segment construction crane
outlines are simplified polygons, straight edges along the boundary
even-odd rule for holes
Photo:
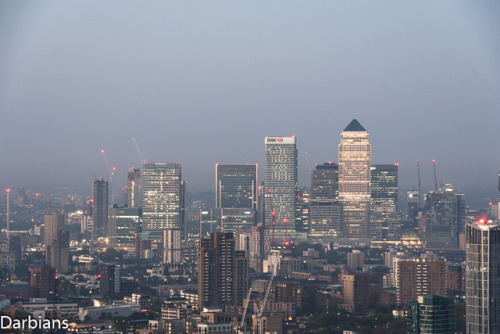
[[[437,193],[438,189],[437,181],[436,172],[436,160],[434,159],[432,160],[433,164],[434,174],[435,190]]]
[[[143,165],[147,163],[147,162],[143,157],[143,156],[135,139],[136,138],[132,138],[132,140],[134,144],[138,154],[141,161],[141,165]]]
[[[289,245],[290,243],[289,242],[287,234],[287,226],[286,228],[287,219],[285,218],[283,219],[285,234],[285,246],[288,251]]]
[[[11,189],[9,188],[6,189],[7,199],[7,230],[6,237],[7,235],[7,240],[9,240],[10,230],[10,195]]]
[[[238,328],[238,333],[243,334],[245,333],[246,322],[245,319],[248,308],[249,303],[250,299],[251,291],[252,293],[252,288],[249,288],[245,302],[244,311],[242,315],[242,318],[239,329]]]
[[[422,207],[421,206],[421,185],[420,168],[420,162],[417,158],[417,164],[418,182],[418,208]]]
[[[268,190],[269,195],[271,212],[272,218],[272,248],[276,247],[275,246],[275,225],[276,213],[273,209],[273,206],[271,189]]]
[[[108,188],[109,196],[109,207],[112,208],[113,206],[113,198],[114,200],[112,189],[112,179],[115,174],[116,170],[116,167],[110,167],[109,163],[105,154],[104,148],[100,151],[103,156],[106,166],[108,169],[110,175],[109,178],[109,190]],[[115,216],[111,214],[111,219],[109,222],[108,231],[111,231],[111,233],[107,233],[110,235],[111,242],[114,243],[116,234],[116,225]]]
[[[273,270],[270,280],[266,289],[265,295],[261,306],[259,310],[258,309],[257,317],[259,326],[259,330],[258,333],[260,334],[264,334],[263,321],[262,315],[270,292],[273,280],[275,278],[278,266],[274,265]]]

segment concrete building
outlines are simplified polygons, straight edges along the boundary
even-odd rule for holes
[[[419,296],[436,295],[446,297],[446,268],[445,261],[439,260],[417,259],[397,259],[395,275],[396,276],[397,302],[398,305],[404,305],[410,302],[416,302]]]
[[[343,301],[342,308],[349,312],[355,312],[359,310],[367,307],[369,302],[369,276],[364,273],[356,273],[349,274],[342,274],[343,297],[344,295]]]
[[[352,269],[363,268],[364,265],[365,255],[364,253],[358,250],[353,250],[352,252],[348,253],[347,254],[347,267],[351,268]]]
[[[101,315],[109,315],[110,319],[119,316],[126,317],[136,312],[141,312],[140,305],[136,304],[119,304],[115,305],[108,305],[96,307],[84,307],[79,309],[78,316],[81,322],[85,320],[91,321],[95,321],[100,319]]]
[[[233,305],[241,299],[241,295],[246,294],[245,288],[248,280],[248,261],[244,256],[244,252],[235,252],[235,241],[232,233],[213,233],[210,239],[201,239],[199,245],[198,268],[198,283],[199,305],[200,310],[206,307],[222,307]]]
[[[53,299],[54,295],[56,280],[56,269],[47,265],[45,265],[37,268],[29,268],[30,280],[30,285],[35,288],[35,296],[42,298],[49,298]]]
[[[163,242],[164,250],[163,259],[163,263],[167,265],[177,265],[181,263],[182,256],[181,243],[181,236],[182,234],[180,229],[165,229],[163,232]]]

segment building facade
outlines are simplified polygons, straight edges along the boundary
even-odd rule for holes
[[[184,232],[184,221],[183,217],[184,201],[184,187],[181,177],[181,165],[178,163],[149,163],[143,165],[142,176],[142,196],[143,232],[150,232],[151,239],[157,241],[162,240],[164,229],[180,229]]]
[[[181,239],[182,231],[179,229],[165,229],[163,232],[163,243],[164,247],[163,262],[166,265],[177,265],[181,263],[182,256],[181,243]]]
[[[272,219],[272,212],[276,212],[274,229],[278,235],[284,234],[284,230],[285,226],[284,219],[286,219],[286,226],[289,232],[294,232],[296,229],[295,225],[297,192],[298,190],[298,180],[297,175],[298,171],[297,160],[296,137],[293,136],[289,137],[265,137],[265,184],[266,188],[265,201],[265,225],[271,225]],[[270,198],[272,198],[273,211],[271,209],[271,204]]]
[[[339,198],[342,204],[343,220],[343,237],[350,238],[369,238],[369,220],[371,189],[370,185],[371,181],[371,146],[369,140],[369,134],[355,118],[342,132],[339,147]]]
[[[465,202],[464,195],[455,193],[452,185],[443,183],[437,192],[432,191],[425,195],[425,224],[421,233],[423,237],[427,248],[441,249],[446,248],[452,248],[457,249],[459,245],[459,234],[463,233],[465,225]]]
[[[258,168],[257,164],[245,165],[226,165],[216,164],[216,200],[215,198],[216,208],[239,208],[256,209],[257,203]]]
[[[500,225],[491,221],[487,221],[481,218],[478,222],[466,224],[466,237],[466,333],[471,334],[482,333],[500,333]]]
[[[322,165],[316,165],[316,169],[312,172],[311,183],[311,190],[310,199],[326,199],[331,200],[338,199],[338,165],[335,163],[329,162]]]
[[[398,164],[374,164],[371,168],[371,198],[370,205],[371,209],[370,216],[370,234],[372,239],[382,241],[393,241],[400,240],[401,234],[400,218],[398,211],[398,194],[399,190],[398,181]]]
[[[199,243],[198,264],[198,282],[199,308],[201,311],[205,307],[227,307],[239,301],[244,289],[244,281],[248,281],[248,261],[242,252],[235,253],[235,241],[233,233],[213,233],[209,239],[201,239]]]
[[[416,302],[420,296],[435,295],[446,297],[446,268],[445,261],[439,260],[417,259],[397,259],[394,270],[397,293],[397,305],[405,305],[410,302]]]
[[[137,208],[141,206],[140,193],[140,180],[141,172],[139,168],[129,167],[127,171],[127,204],[128,208]]]
[[[454,305],[452,300],[444,297],[433,295],[419,297],[417,302],[408,303],[409,333],[414,334],[455,334],[455,328]]]
[[[104,238],[108,236],[108,213],[109,201],[108,182],[101,178],[98,178],[93,183],[93,205],[92,212],[94,225],[93,226],[93,239],[96,240],[100,238]]]

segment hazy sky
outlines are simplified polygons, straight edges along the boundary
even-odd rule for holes
[[[5,1],[0,1],[0,185],[90,184],[96,170],[99,176],[108,175],[100,150],[105,148],[109,162],[119,170],[114,182],[123,186],[127,167],[141,165],[131,139],[135,137],[148,162],[182,162],[183,176],[191,191],[212,190],[214,182],[214,163],[259,163],[263,169],[265,135],[296,135],[298,140],[300,183],[306,185],[308,169],[304,151],[308,152],[312,164],[338,160],[340,133],[354,117],[370,132],[373,163],[400,163],[401,186],[416,184],[416,158],[421,160],[423,185],[433,186],[431,159],[436,158],[438,179],[452,181],[459,187],[495,185],[500,163],[500,2],[493,1],[162,1]]]

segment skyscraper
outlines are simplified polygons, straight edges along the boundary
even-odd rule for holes
[[[369,215],[371,191],[370,189],[371,177],[370,169],[371,167],[371,146],[369,140],[369,134],[356,119],[353,119],[349,125],[342,131],[339,147],[339,197],[342,205],[344,230],[343,236],[349,238],[369,238]]]
[[[44,243],[46,246],[51,244],[57,240],[59,231],[63,230],[64,226],[64,215],[57,213],[53,214],[44,216]]]
[[[276,217],[275,230],[278,235],[284,233],[284,224],[283,219],[287,219],[287,227],[288,231],[295,231],[296,202],[298,189],[297,168],[297,160],[296,137],[293,136],[289,137],[265,137],[265,183],[266,189],[265,212],[265,219],[266,225],[271,225],[272,219],[272,211],[276,212]],[[271,205],[269,195],[269,190],[272,197],[273,210],[271,210]]]
[[[393,241],[400,240],[401,235],[400,220],[398,212],[398,164],[379,164],[371,166],[371,197],[370,228],[370,234],[372,238],[376,240]]]
[[[247,295],[249,284],[248,273],[249,275],[249,260],[246,256],[244,251],[235,251],[235,256],[234,287],[234,305],[242,306]]]
[[[237,290],[241,296],[243,280],[248,281],[248,278],[240,275],[248,275],[248,269],[244,269],[245,262],[242,258],[244,253],[238,252],[238,265],[236,265],[235,239],[232,233],[213,233],[209,239],[200,239],[198,258],[198,283],[199,309],[201,310],[205,307],[222,307],[234,305]],[[246,266],[248,266],[248,260],[246,260]],[[236,273],[234,269],[239,269]],[[236,286],[239,281],[240,285]]]
[[[93,232],[93,239],[96,240],[101,237],[107,237],[108,233],[108,207],[109,203],[108,182],[101,178],[99,178],[93,182],[93,211],[92,209],[94,225]]]
[[[484,219],[479,219],[479,221],[472,223],[468,223],[465,230],[466,238],[466,333],[471,334],[482,333],[500,333],[500,226],[498,223]]]
[[[141,173],[139,168],[129,167],[127,173],[127,206],[130,208],[135,208],[140,207],[141,202],[140,201],[140,177]]]
[[[184,232],[183,211],[183,200],[184,196],[183,192],[184,188],[181,179],[181,167],[180,163],[149,163],[143,165],[142,176],[142,196],[143,232],[149,232],[152,239],[158,241],[162,240],[164,229],[180,229]]]
[[[69,266],[69,232],[64,229],[64,215],[57,213],[50,215],[45,215],[44,220],[44,241],[46,253],[46,264],[55,268],[57,272],[64,273],[68,271]]]
[[[394,269],[397,292],[397,305],[404,305],[408,303],[417,301],[419,296],[433,295],[446,296],[446,266],[445,261],[440,260],[420,259],[398,259],[395,264],[396,268]]]
[[[329,162],[322,165],[316,165],[316,168],[313,172],[311,182],[311,199],[330,199],[328,200],[338,199],[338,165],[335,163]]]
[[[222,165],[216,164],[216,208],[240,208],[255,209],[257,202],[257,164],[245,165]]]
[[[455,193],[451,184],[447,183],[442,183],[440,188],[437,192],[432,191],[425,195],[425,225],[423,235],[427,248],[458,248],[459,234],[463,233],[465,225],[465,202],[464,195]]]
[[[316,165],[316,169],[313,172],[311,180],[311,197],[309,201],[309,218],[308,235],[311,237],[332,237],[334,238],[342,236],[341,223],[341,209],[338,197],[338,164],[329,162],[322,165]]]
[[[414,302],[408,303],[408,317],[410,320],[409,333],[414,334],[426,334],[428,333],[451,334],[455,333],[454,305],[452,300],[441,296],[430,295],[418,297],[418,302]]]
[[[106,295],[118,293],[120,292],[120,266],[114,264],[102,263],[98,267],[99,272],[98,276],[99,280],[99,286],[101,295]]]

